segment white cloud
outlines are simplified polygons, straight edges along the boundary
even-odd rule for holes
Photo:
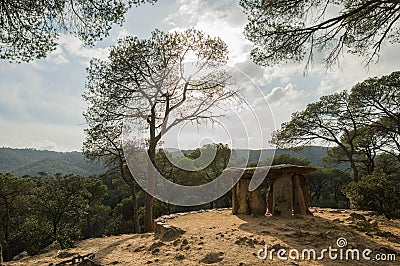
[[[132,36],[134,34],[132,34],[125,28],[121,28],[118,32],[116,36],[117,37],[112,38],[113,42],[117,43],[118,40],[124,38],[128,36]]]
[[[87,65],[92,58],[107,59],[109,52],[109,47],[102,48],[98,47],[88,47],[84,45],[82,41],[78,38],[74,36],[70,35],[61,35],[58,41],[59,45],[50,55],[46,60],[58,64],[67,63],[69,62],[68,57],[72,57],[78,59],[81,64]],[[120,33],[122,37],[126,32],[123,30]]]
[[[67,59],[63,49],[61,46],[57,46],[55,50],[52,52],[50,54],[46,59],[48,61],[53,62],[56,64],[65,64],[69,63],[69,60]]]
[[[277,87],[272,89],[270,93],[266,95],[265,99],[268,103],[271,109],[274,116],[276,126],[279,128],[281,123],[289,120],[291,113],[304,109],[308,102],[309,95],[303,90],[297,90],[293,84],[289,84],[284,87]],[[256,100],[255,105],[258,104]]]
[[[1,134],[0,142],[0,146],[9,147],[46,149],[60,151],[66,151],[81,150],[82,143],[84,138],[83,127],[79,125],[74,126],[66,125],[58,125],[46,123],[34,122],[29,122],[21,123],[18,121],[11,121],[0,118],[0,128],[4,129]]]
[[[293,89],[293,85],[292,84],[288,84],[285,88],[278,87],[273,89],[272,90],[266,97],[268,102],[271,104],[285,104],[286,102],[290,102],[296,99],[297,101],[303,95],[303,91],[297,91]]]
[[[45,60],[37,60],[29,64],[16,64],[0,63],[0,70],[2,74],[0,81],[0,127],[7,129],[0,132],[0,145],[19,147],[44,147],[63,150],[80,149],[83,138],[81,111],[86,106],[81,97],[84,87],[86,71],[85,67],[92,57],[106,59],[109,51],[107,47],[114,44],[117,39],[133,34],[141,38],[148,38],[152,30],[159,28],[165,31],[192,28],[200,29],[213,36],[219,36],[228,44],[230,60],[229,65],[247,74],[253,81],[246,77],[241,79],[244,90],[243,94],[257,113],[264,136],[274,129],[269,112],[270,107],[273,113],[277,127],[283,122],[289,120],[292,112],[303,110],[308,103],[315,101],[321,96],[345,89],[349,89],[358,82],[362,81],[370,76],[379,76],[388,74],[398,69],[400,44],[383,47],[379,64],[364,68],[361,59],[353,55],[345,54],[340,66],[327,70],[317,63],[307,75],[303,77],[304,63],[292,63],[271,67],[260,67],[252,62],[249,55],[252,45],[242,34],[246,22],[246,18],[236,0],[223,1],[187,0],[176,1],[159,1],[154,5],[142,5],[129,11],[124,27],[114,27],[108,38],[92,47],[85,47],[79,39],[71,36],[60,36],[60,45]],[[244,112],[241,119],[247,123],[246,127],[249,131],[249,138],[257,139],[257,131],[260,126],[253,123],[252,114]],[[240,123],[225,121],[232,131],[241,132]],[[248,138],[241,138],[240,134],[234,137],[244,143]],[[190,133],[186,138],[189,146],[191,139]],[[255,85],[261,87],[261,92],[257,89]],[[269,108],[265,105],[268,100]]]
[[[242,33],[246,21],[246,17],[242,12],[236,1],[208,1],[178,0],[179,8],[178,12],[171,14],[163,20],[163,23],[170,26],[172,31],[185,29],[191,27],[203,31],[212,36],[218,36],[228,45],[230,60],[230,65],[234,65],[235,63],[244,61],[248,58],[248,54],[251,48],[251,43],[245,39]]]
[[[40,150],[59,151],[69,151],[67,147],[57,145],[56,143],[46,139],[39,141],[33,141],[31,140],[27,147],[35,148],[36,149]]]

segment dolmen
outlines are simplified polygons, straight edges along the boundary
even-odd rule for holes
[[[257,216],[263,216],[268,212],[275,216],[290,217],[293,215],[312,215],[309,209],[310,205],[309,184],[308,180],[304,175],[316,170],[316,168],[305,166],[300,166],[287,164],[259,167],[239,168],[228,168],[224,170],[236,177],[240,172],[241,176],[232,189],[232,214],[249,214]],[[258,179],[261,184],[252,191],[248,190],[252,178]],[[261,189],[268,188],[266,199],[262,197]]]

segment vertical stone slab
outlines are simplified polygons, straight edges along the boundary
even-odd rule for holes
[[[311,202],[309,186],[309,180],[303,175],[299,175],[300,179],[300,184],[303,192],[304,202],[305,202],[306,214],[313,215],[309,210]]]
[[[271,183],[273,182],[269,183],[269,186],[267,194],[267,209],[268,213],[273,213],[273,183]]]
[[[266,212],[266,202],[264,198],[262,196],[260,188],[257,188],[256,190],[249,192],[249,203],[252,216],[253,215],[260,216],[264,216]]]
[[[283,174],[278,177],[275,181],[273,189],[273,215],[285,217],[289,217],[292,216],[293,202],[293,193],[292,176],[288,174]]]
[[[295,216],[296,214],[301,215],[305,215],[306,213],[306,207],[302,189],[299,174],[298,176],[297,174],[293,176],[293,209]]]
[[[235,184],[232,189],[231,192],[232,190],[232,212],[233,214],[237,214],[238,212],[239,207],[237,195],[237,184]]]
[[[250,214],[250,210],[248,202],[248,188],[250,181],[250,179],[247,179],[241,178],[237,184],[238,188],[237,189],[237,195],[238,205],[239,205],[237,213],[240,214]]]

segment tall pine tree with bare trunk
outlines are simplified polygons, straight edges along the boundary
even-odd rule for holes
[[[163,135],[176,126],[186,121],[201,123],[214,120],[223,114],[214,111],[216,107],[222,108],[227,101],[235,98],[236,93],[229,84],[230,77],[228,73],[223,67],[227,61],[227,45],[219,38],[211,37],[197,30],[190,29],[182,32],[165,33],[159,30],[153,31],[149,39],[141,39],[129,36],[118,41],[117,45],[111,48],[108,60],[93,59],[88,69],[87,88],[84,97],[89,105],[87,118],[90,131],[100,128],[112,131],[122,126],[124,120],[128,119],[142,131],[146,132],[147,138],[139,140],[147,151],[149,168],[146,174],[147,182],[146,192],[151,192],[154,188],[155,176],[154,170],[156,150]],[[153,231],[153,197],[151,193],[147,193],[145,203],[144,232]],[[94,138],[92,143],[88,143],[91,147],[97,142]]]

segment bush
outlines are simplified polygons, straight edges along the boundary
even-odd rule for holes
[[[53,241],[52,236],[52,230],[51,226],[47,223],[43,223],[38,217],[32,216],[27,218],[24,222],[18,229],[15,234],[13,238],[12,244],[14,255],[26,250],[30,255],[34,255],[39,253]]]
[[[350,201],[350,206],[355,209],[370,210],[383,214],[388,218],[400,218],[400,209],[397,207],[400,200],[400,175],[396,174],[374,173],[374,174],[362,177],[359,182],[351,182],[345,187],[343,191]]]
[[[132,201],[132,196],[124,199],[119,203],[117,205],[113,211],[112,217],[110,222],[107,227],[106,234],[109,235],[128,234],[134,232],[133,213]]]

